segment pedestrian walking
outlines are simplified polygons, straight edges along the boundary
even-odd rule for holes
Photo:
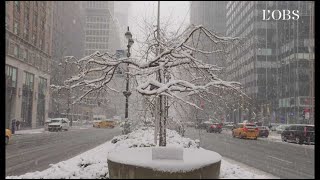
[[[17,120],[16,123],[16,128],[17,126],[16,130],[20,130],[20,126],[21,124],[19,120]]]
[[[16,124],[16,119],[13,119],[12,121],[11,128],[12,126],[11,132],[12,130],[12,134],[15,134]]]

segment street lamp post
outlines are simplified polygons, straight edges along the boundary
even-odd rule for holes
[[[125,119],[129,118],[128,117],[128,99],[131,94],[131,92],[129,90],[129,63],[127,63],[127,67],[126,84],[126,91],[123,92],[124,96],[126,97],[125,110]],[[129,58],[131,54],[130,53],[130,49],[134,42],[132,38],[132,35],[130,31],[129,30],[129,25],[128,27],[128,31],[125,33],[125,37],[128,39],[128,43],[127,48],[128,48],[127,57]]]

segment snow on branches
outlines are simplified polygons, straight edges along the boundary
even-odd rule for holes
[[[201,25],[196,27],[192,25],[179,35],[175,37],[165,36],[165,32],[162,32],[161,40],[156,38],[156,30],[150,33],[146,42],[146,49],[139,51],[145,54],[139,58],[135,57],[131,58],[123,58],[117,59],[113,54],[96,52],[79,60],[69,56],[65,62],[76,64],[79,71],[77,75],[72,77],[65,81],[64,86],[58,88],[81,88],[84,92],[78,99],[78,101],[95,91],[105,88],[109,88],[109,90],[115,90],[107,86],[114,76],[117,68],[128,66],[130,70],[129,74],[131,78],[135,78],[139,81],[136,87],[136,91],[145,96],[156,96],[163,95],[178,99],[190,105],[197,107],[194,103],[189,102],[177,95],[177,92],[191,95],[205,92],[208,94],[217,95],[209,91],[213,89],[220,89],[220,91],[231,90],[239,94],[243,94],[240,87],[240,83],[225,81],[217,77],[216,72],[220,71],[222,68],[215,65],[205,63],[200,59],[195,56],[195,54],[228,54],[225,48],[228,44],[239,41],[239,38],[235,38],[218,36]],[[200,40],[200,35],[204,36],[212,43],[214,48],[210,51],[201,49],[196,45]],[[160,81],[154,76],[159,70],[171,77]],[[177,75],[179,71],[181,75]]]

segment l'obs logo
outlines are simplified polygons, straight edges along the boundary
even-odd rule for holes
[[[263,20],[267,21],[271,19],[276,20],[298,20],[299,18],[299,11],[297,10],[289,11],[291,10],[281,10],[283,11],[277,10],[272,10],[274,11],[268,10],[263,10]]]

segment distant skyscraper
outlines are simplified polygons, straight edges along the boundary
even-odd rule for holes
[[[225,35],[226,33],[226,1],[191,1],[190,6],[190,23],[196,25],[202,25],[209,30],[219,34],[220,35]],[[198,55],[200,56],[199,58],[203,59],[206,63],[219,65],[220,66],[225,66],[225,62],[223,56],[211,55],[202,56]],[[211,42],[206,39],[202,39],[200,44],[199,42],[199,47],[204,50],[212,50],[212,46],[213,46],[212,42]]]
[[[127,25],[122,25],[127,23],[127,13],[124,12],[128,9],[125,2],[120,3],[112,1],[85,1],[81,3],[84,12],[85,26],[85,48],[84,55],[87,56],[97,51],[101,53],[107,52],[112,55],[117,53],[115,51],[122,49],[126,49],[126,45],[123,41],[125,31],[120,28]],[[124,79],[122,75],[116,75],[112,81],[108,85],[108,86],[121,91],[120,93],[102,91],[98,97],[94,94],[87,96],[84,100],[87,104],[91,104],[93,108],[92,109],[91,114],[103,114],[110,118],[115,115],[121,115],[122,112],[121,109],[122,108],[120,103],[124,97],[121,92],[123,90],[122,86],[125,84]],[[89,78],[96,78],[101,76],[101,74],[91,73]],[[119,6],[119,4],[125,4],[123,5]]]
[[[52,71],[51,80],[51,84],[58,85],[63,85],[65,80],[66,80],[77,73],[77,67],[65,63],[64,56],[73,56],[77,58],[82,58],[84,51],[84,41],[85,37],[84,30],[84,25],[83,12],[81,9],[81,2],[77,1],[53,1],[53,24],[52,37],[53,35],[52,44],[52,61],[51,65]],[[83,110],[79,110],[76,114],[76,112],[79,108],[78,105],[71,106],[70,94],[65,93],[61,92],[51,91],[50,110],[49,117],[68,117],[71,121],[71,118],[80,119],[83,114]],[[73,115],[66,116],[69,107],[69,114]]]
[[[113,33],[115,25],[114,24],[114,1],[82,1],[82,7],[84,11],[85,27],[85,48],[84,55],[86,56],[91,54],[96,51],[105,52],[107,51],[111,53],[115,53],[116,45],[112,43]]]

